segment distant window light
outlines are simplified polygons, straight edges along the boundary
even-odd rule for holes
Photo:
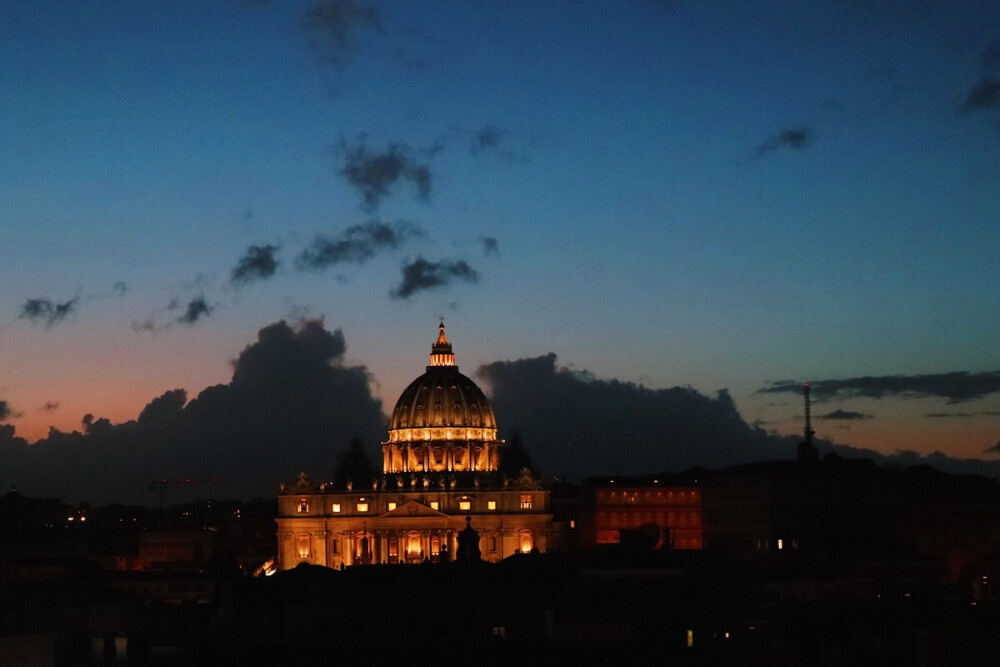
[[[520,505],[521,509],[532,509],[532,497],[529,493],[524,495],[521,495],[520,500]]]
[[[575,528],[575,520],[570,520],[569,524],[571,529]]]
[[[358,502],[356,506],[356,511],[360,513],[368,512],[369,506],[367,502]]]
[[[467,500],[459,500],[459,509],[462,511],[467,511],[471,510],[471,501]]]
[[[778,538],[777,541],[777,549],[779,550],[783,550],[784,543],[782,538]]]
[[[487,503],[487,509],[490,510],[496,510],[497,506],[497,504],[495,500],[488,500]]]
[[[395,502],[389,502],[388,505],[388,511],[392,511],[396,509],[397,507],[397,503]]]
[[[340,513],[341,511],[341,504],[339,503],[333,503],[332,506],[332,512],[335,513]]]
[[[529,532],[523,532],[520,536],[520,551],[523,553],[529,553],[532,549],[534,545],[533,540],[533,535]]]
[[[440,507],[438,501],[430,501],[430,508],[437,511]]]

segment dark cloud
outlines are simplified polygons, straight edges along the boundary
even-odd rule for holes
[[[577,477],[600,474],[634,474],[683,469],[697,465],[716,466],[765,459],[792,457],[795,439],[785,442],[743,422],[728,392],[722,391],[711,398],[689,388],[651,389],[628,382],[596,379],[591,374],[558,367],[555,353],[542,356],[514,361],[498,361],[480,367],[475,374],[490,389],[500,428],[519,431],[535,461],[547,473]]]
[[[492,150],[499,150],[505,134],[505,130],[494,126],[486,126],[473,133],[470,145],[470,151],[472,155],[477,155],[485,151]]]
[[[914,398],[945,398],[950,404],[981,398],[1000,392],[1000,371],[972,373],[962,371],[948,373],[919,375],[871,376],[810,382],[812,397],[818,400],[853,398],[863,398],[880,399],[885,397]],[[761,389],[755,393],[802,393],[802,382],[790,380],[782,380]]]
[[[358,47],[357,40],[357,32],[368,29],[378,29],[380,25],[380,14],[378,8],[371,5],[353,0],[323,0],[312,5],[303,14],[302,25],[319,61],[335,69],[341,69],[348,63]]]
[[[317,236],[311,245],[298,256],[296,263],[300,269],[323,269],[332,265],[344,263],[363,263],[382,249],[395,249],[408,240],[422,235],[422,231],[415,225],[398,221],[391,225],[375,219],[365,223],[349,227],[336,237]]]
[[[213,311],[214,307],[209,305],[203,296],[198,296],[187,303],[184,314],[177,318],[178,323],[189,325],[193,325],[201,319],[210,315]]]
[[[428,167],[418,162],[413,149],[403,143],[392,143],[384,151],[378,152],[367,147],[367,138],[363,135],[353,142],[342,139],[334,151],[343,161],[341,173],[351,186],[362,195],[364,209],[374,210],[383,198],[388,195],[391,188],[399,182],[406,181],[414,188],[418,197],[425,200],[429,196],[431,187],[431,173]]]
[[[44,298],[28,299],[21,307],[19,319],[26,319],[32,322],[44,322],[46,329],[59,323],[74,312],[79,302],[79,294],[68,301],[60,303]]]
[[[239,260],[236,267],[231,271],[231,282],[238,284],[245,284],[251,281],[270,278],[277,270],[278,262],[275,257],[278,247],[271,245],[260,246],[251,245]]]
[[[836,410],[824,415],[817,415],[816,419],[827,420],[863,420],[872,419],[873,415],[861,412],[840,410]]]
[[[139,425],[158,426],[164,426],[179,419],[187,402],[187,392],[183,389],[168,390],[167,392],[149,402],[138,416]]]
[[[484,255],[489,256],[491,255],[500,256],[498,241],[495,237],[482,237],[481,240],[483,247]]]
[[[1000,416],[1000,411],[979,411],[977,412],[960,412],[938,413],[929,413],[924,416],[928,418],[965,418],[988,417],[993,417]]]
[[[60,403],[52,401],[49,401],[39,408],[39,411],[48,412],[53,412],[59,409]]]
[[[7,401],[0,400],[0,421],[4,421],[12,415],[11,409]]]
[[[462,281],[475,284],[479,279],[479,274],[465,260],[432,262],[418,256],[414,261],[402,266],[402,280],[398,288],[391,292],[392,297],[405,299],[420,291],[441,287],[455,281]]]
[[[302,469],[320,478],[330,475],[338,452],[356,435],[374,451],[386,430],[380,401],[372,396],[369,372],[365,367],[345,364],[346,338],[340,330],[327,330],[322,321],[312,320],[290,325],[282,321],[264,327],[234,362],[231,382],[206,388],[188,402],[185,389],[172,389],[151,400],[135,420],[116,425],[91,413],[82,424],[81,432],[64,433],[53,429],[49,436],[30,446],[13,447],[4,451],[4,473],[26,493],[45,494],[56,488],[63,497],[97,501],[120,500],[143,503],[156,502],[148,496],[148,479],[215,478],[230,480],[227,485],[209,491],[233,497],[272,497],[281,479],[291,479]]]
[[[1000,107],[1000,80],[986,77],[983,77],[974,85],[967,95],[963,105],[963,110],[970,111]]]
[[[808,145],[812,141],[813,135],[813,129],[807,125],[795,128],[788,128],[771,137],[757,148],[757,154],[761,156],[782,148],[801,149]]]
[[[985,449],[983,453],[991,453],[1000,454],[1000,442],[997,443]]]

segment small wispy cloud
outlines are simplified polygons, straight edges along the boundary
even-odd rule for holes
[[[810,382],[811,395],[818,400],[853,398],[881,399],[885,397],[908,398],[945,398],[950,404],[986,397],[1000,392],[1000,371],[978,372],[955,371],[955,372],[919,375],[869,376],[841,379],[831,379]],[[780,380],[755,392],[761,394],[788,393],[801,393],[803,383],[795,380]]]
[[[817,415],[816,419],[827,420],[842,420],[846,421],[855,420],[865,420],[872,419],[873,415],[861,412],[840,410],[836,410],[824,415]]]
[[[426,200],[429,196],[431,188],[431,173],[429,168],[418,161],[416,151],[406,144],[400,143],[391,143],[385,149],[380,151],[371,149],[367,144],[367,137],[362,135],[352,142],[342,138],[335,148],[335,154],[341,158],[343,163],[340,172],[350,185],[357,190],[362,197],[365,210],[374,210],[383,198],[389,194],[391,188],[398,183],[407,182],[413,187],[418,198]]]
[[[415,260],[404,264],[402,268],[402,280],[398,288],[390,292],[393,298],[407,299],[418,292],[445,286],[456,281],[475,283],[479,281],[479,274],[465,260],[432,262],[420,257]]]
[[[494,237],[481,237],[481,243],[482,241],[484,255],[489,256],[491,255],[496,256],[500,255],[498,240]]]
[[[302,15],[302,26],[319,62],[336,70],[342,69],[353,57],[358,48],[358,33],[365,30],[378,30],[380,26],[380,12],[376,6],[354,0],[324,0],[311,5]]]
[[[365,223],[349,227],[336,236],[317,235],[313,242],[297,256],[296,264],[299,269],[324,269],[330,266],[345,263],[362,264],[381,250],[395,249],[410,239],[422,236],[423,232],[418,226],[401,221],[390,224],[377,220],[371,220]]]
[[[813,139],[814,133],[812,128],[808,126],[802,126],[798,127],[785,129],[773,136],[769,138],[757,148],[756,152],[759,157],[777,150],[786,148],[796,150],[804,149]]]
[[[18,318],[27,320],[31,322],[43,322],[47,329],[61,322],[75,311],[79,302],[79,294],[71,299],[61,303],[45,298],[29,299],[22,304]]]
[[[182,315],[176,319],[177,323],[188,325],[193,325],[202,319],[209,316],[214,311],[215,307],[209,305],[203,296],[199,296],[188,302]]]
[[[273,245],[266,245],[262,246],[250,245],[231,272],[231,280],[234,284],[241,285],[257,280],[267,279],[274,275],[279,265],[275,255],[279,249]]]

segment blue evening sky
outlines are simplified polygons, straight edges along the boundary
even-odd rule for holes
[[[774,381],[1000,370],[1000,6],[991,1],[560,1],[116,1],[0,2],[0,283],[0,394],[20,435],[35,440],[51,426],[73,430],[86,412],[120,421],[134,418],[151,398],[177,386],[196,393],[231,376],[230,361],[271,321],[319,316],[347,337],[347,363],[367,365],[387,411],[407,382],[422,371],[439,315],[444,317],[464,373],[484,363],[556,352],[562,365],[652,387],[691,386],[706,394],[728,387],[745,419],[785,434],[801,429],[799,398],[754,393]],[[820,436],[890,452],[904,448],[976,457],[1000,439],[1000,401],[996,392],[956,408],[939,397],[851,399],[817,407],[817,412],[851,410],[868,418],[820,423]],[[319,234],[334,239],[372,219],[422,230],[366,258],[303,271],[295,259]],[[360,146],[428,170],[427,196],[406,173],[384,183],[387,192],[370,207],[343,173],[349,151]],[[271,245],[275,274],[234,284],[231,273],[250,247]],[[442,283],[401,298],[402,268],[422,257],[440,269]],[[185,309],[200,297],[207,310],[185,324]],[[463,260],[478,276],[445,270]],[[951,409],[965,418],[926,418]]]

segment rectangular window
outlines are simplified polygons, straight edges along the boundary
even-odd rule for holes
[[[358,502],[356,506],[356,512],[363,513],[368,512],[368,502]]]
[[[392,511],[396,509],[397,507],[397,503],[395,502],[389,502],[388,505],[388,511]]]
[[[309,503],[308,499],[300,498],[298,505],[298,510],[297,508],[298,513],[307,513],[309,510]]]
[[[439,502],[437,501],[430,501],[430,508],[434,510],[439,510]]]
[[[459,500],[459,509],[462,511],[467,511],[471,510],[471,501],[467,500]]]
[[[339,503],[333,503],[332,508],[332,513],[340,513],[341,511],[341,504]]]
[[[783,539],[778,537],[777,542],[777,549],[779,550],[783,550]]]
[[[497,505],[495,500],[488,500],[487,502],[487,506],[488,510],[496,510]]]
[[[521,509],[532,509],[532,495],[520,495],[520,505]]]

